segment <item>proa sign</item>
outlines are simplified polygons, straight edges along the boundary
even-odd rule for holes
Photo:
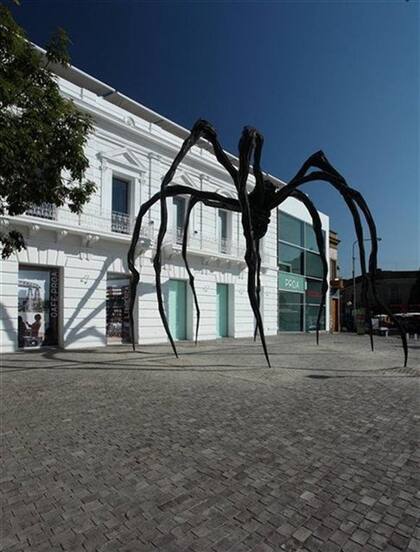
[[[279,279],[279,288],[280,290],[297,292],[304,293],[305,289],[305,278],[302,276],[294,274],[282,272],[279,272],[278,281]]]

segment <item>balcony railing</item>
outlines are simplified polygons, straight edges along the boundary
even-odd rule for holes
[[[229,255],[230,253],[231,241],[230,239],[221,237],[219,241],[219,250],[221,253]]]
[[[56,206],[52,204],[48,203],[43,203],[40,205],[33,205],[30,209],[26,211],[25,215],[52,220],[56,220]]]
[[[133,221],[129,215],[123,213],[104,211],[89,205],[86,206],[81,214],[73,213],[67,206],[57,207],[49,204],[37,205],[26,211],[22,219],[35,217],[38,219],[44,219],[49,228],[53,224],[54,228],[74,228],[80,230],[87,230],[94,233],[113,233],[128,236],[132,235]],[[141,237],[151,239],[153,238],[153,226],[149,225],[144,225],[141,230]]]
[[[76,231],[89,231],[89,233],[110,234],[122,238],[129,239],[131,235],[134,221],[128,214],[101,210],[87,204],[81,214],[72,213],[67,206],[56,208],[48,205],[34,207],[23,216],[18,218],[29,220],[36,216],[41,223],[41,218],[45,219],[45,223],[49,228],[66,229],[70,231],[73,227]],[[201,234],[190,230],[188,237],[188,252],[199,256],[224,258],[229,261],[234,259],[243,261],[245,252],[245,242],[243,238],[238,240],[229,238],[222,238],[206,233]],[[179,228],[168,229],[164,241],[164,246],[179,251],[182,243],[184,228]],[[141,231],[141,237],[154,242],[154,225],[143,224]]]
[[[178,244],[182,244],[184,232],[184,228],[180,227],[177,227],[176,230],[176,243]]]
[[[131,234],[131,220],[129,214],[123,213],[113,211],[111,217],[111,228],[112,232],[115,232],[123,234]]]
[[[236,258],[243,259],[245,251],[245,246],[243,243],[239,244],[235,241],[230,239],[225,239],[221,240],[209,235],[196,233],[189,233],[188,240],[188,252],[205,256],[213,256],[223,258]],[[174,248],[179,250],[182,243],[183,233],[183,228],[175,228],[172,230],[168,229],[164,241],[164,246],[168,248]]]

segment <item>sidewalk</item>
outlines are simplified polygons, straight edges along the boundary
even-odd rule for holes
[[[4,468],[1,480],[3,516],[1,549],[7,551],[183,551],[331,551],[360,552],[420,550],[420,533],[415,527],[420,515],[418,431],[419,422],[418,377],[420,370],[420,345],[410,341],[408,368],[403,369],[403,357],[398,338],[376,338],[376,351],[372,354],[367,336],[323,335],[317,348],[314,335],[282,335],[268,339],[273,369],[267,369],[259,342],[232,339],[179,346],[180,358],[174,358],[167,345],[142,347],[134,354],[127,345],[94,350],[29,352],[4,355],[2,362],[2,437]]]

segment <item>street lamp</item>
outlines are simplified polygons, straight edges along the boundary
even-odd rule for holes
[[[355,246],[358,242],[358,240],[355,240],[352,245],[352,269],[353,289],[353,311],[355,311],[356,307],[356,292],[355,273],[355,253],[354,248]],[[377,242],[382,241],[382,237],[377,237]],[[372,241],[372,239],[371,238],[367,238],[362,241]]]

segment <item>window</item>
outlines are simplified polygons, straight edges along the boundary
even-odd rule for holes
[[[223,253],[229,253],[229,244],[228,217],[228,213],[223,210],[219,210],[218,213],[219,245],[219,251]]]
[[[174,213],[174,227],[176,239],[176,243],[181,244],[183,238],[185,218],[186,212],[185,199],[181,197],[173,197]]]
[[[280,331],[303,331],[303,294],[283,291],[279,291],[279,301],[278,326]]]
[[[126,181],[119,178],[114,177],[112,185],[112,210],[115,212],[127,214],[129,213],[129,200],[128,194],[129,182]]]
[[[58,343],[59,306],[59,272],[57,268],[49,269],[37,266],[19,266],[18,281],[18,348],[28,348],[55,345]]]
[[[334,259],[330,259],[330,265],[331,279],[333,280],[337,279],[337,261]]]
[[[306,251],[305,254],[305,275],[310,277],[323,278],[323,267],[320,255]]]
[[[319,251],[313,226],[279,210],[278,215],[278,249],[279,285],[279,312],[278,327],[280,331],[307,331],[316,329],[316,323],[321,297],[323,270],[323,265]],[[284,291],[284,284],[280,283],[286,281],[298,283],[298,277],[302,280],[300,287],[304,293],[293,293]],[[320,324],[320,329],[325,329],[325,309],[324,307]],[[281,273],[285,272],[302,276],[288,276]],[[326,234],[322,230],[324,242]]]
[[[278,250],[279,266],[280,270],[287,272],[291,272],[299,274],[303,274],[303,251],[299,248],[292,246],[279,242],[278,246]]]
[[[319,250],[316,239],[316,235],[312,225],[305,223],[305,248],[315,252],[318,254]],[[325,231],[322,230],[323,239],[324,245],[324,249],[325,247]]]
[[[129,182],[117,177],[113,177],[112,184],[112,231],[127,234],[130,232],[129,201]]]
[[[322,293],[322,282],[318,280],[307,279],[306,286],[306,302],[310,304],[315,304],[317,305],[321,303]]]
[[[391,284],[389,290],[389,302],[392,304],[397,305],[401,303],[401,298],[400,289],[398,285],[399,284]]]
[[[278,222],[278,239],[298,246],[303,246],[303,222],[289,215],[279,211]]]
[[[319,308],[319,305],[310,305],[306,304],[305,309],[305,331],[312,331],[316,330],[316,326]],[[325,306],[322,311],[320,322],[320,331],[325,330]]]

